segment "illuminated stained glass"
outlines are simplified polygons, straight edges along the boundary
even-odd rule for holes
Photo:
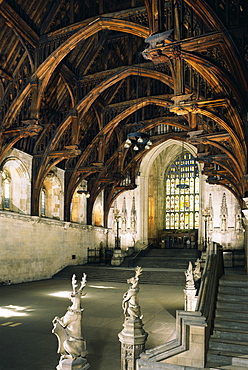
[[[193,156],[188,152],[185,152],[176,158],[169,169],[166,176],[166,198],[165,196],[166,204],[165,206],[166,210],[165,219],[166,229],[197,229],[199,226],[199,174],[197,162]]]

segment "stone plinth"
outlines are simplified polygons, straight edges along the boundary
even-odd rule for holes
[[[75,359],[69,358],[60,359],[58,366],[55,368],[58,370],[80,370],[86,370],[90,368],[90,365],[88,364],[86,359],[81,357],[79,357]]]
[[[114,266],[120,266],[124,259],[124,252],[120,249],[114,249],[113,255],[111,261],[111,265]]]
[[[195,311],[197,300],[197,295],[196,297],[197,290],[195,289],[184,289],[184,300],[185,298],[184,306],[184,310],[187,311]]]
[[[132,318],[126,318],[123,325],[123,330],[118,334],[119,340],[121,343],[121,370],[136,370],[136,361],[141,353],[145,350],[145,344],[148,334],[144,331],[143,326],[142,320],[139,318],[134,319]]]

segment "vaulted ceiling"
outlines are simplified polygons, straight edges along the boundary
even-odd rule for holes
[[[89,219],[95,198],[104,189],[106,212],[114,199],[121,192],[135,187],[135,177],[142,159],[148,150],[143,147],[138,152],[124,147],[127,134],[136,131],[148,133],[154,146],[172,138],[190,143],[198,147],[198,160],[204,164],[203,173],[207,175],[209,183],[222,185],[231,190],[240,201],[248,189],[246,178],[247,155],[248,65],[248,5],[246,0],[98,0],[94,1],[68,0],[0,0],[0,164],[4,159],[13,146],[33,156],[32,201],[32,215],[39,215],[39,194],[46,175],[56,166],[65,170],[65,219],[70,220],[70,204],[73,193],[83,179],[87,180],[91,196],[89,200]]]

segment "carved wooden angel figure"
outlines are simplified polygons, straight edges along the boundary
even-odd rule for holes
[[[124,312],[125,319],[128,318],[136,319],[137,318],[141,319],[142,318],[138,301],[139,283],[139,277],[142,273],[142,268],[137,266],[135,270],[136,271],[135,276],[127,280],[127,283],[132,285],[131,286],[127,292],[123,295],[122,307]]]
[[[70,299],[72,304],[67,310],[64,316],[60,318],[56,316],[53,320],[54,327],[52,331],[58,338],[58,353],[60,353],[63,359],[75,359],[79,357],[84,357],[87,355],[86,346],[86,342],[82,336],[82,314],[83,310],[81,307],[81,298],[83,295],[83,290],[86,285],[86,274],[84,273],[82,277],[81,283],[79,289],[77,282],[75,274],[72,277],[72,287],[73,291],[70,295]]]

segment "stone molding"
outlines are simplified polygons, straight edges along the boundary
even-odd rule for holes
[[[0,209],[0,217],[4,218],[17,220],[27,222],[31,222],[34,224],[38,224],[38,223],[52,226],[56,226],[65,228],[74,228],[89,231],[95,230],[96,231],[103,234],[106,234],[106,229],[102,227],[98,227],[91,225],[87,225],[69,222],[47,218],[37,216],[33,216],[7,211],[1,211]]]

